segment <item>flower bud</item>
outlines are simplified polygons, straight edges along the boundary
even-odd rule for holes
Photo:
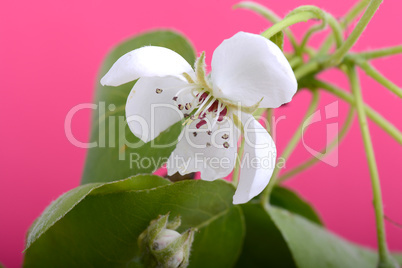
[[[194,235],[194,229],[190,229],[182,234],[174,230],[180,226],[181,222],[180,218],[176,217],[173,221],[168,222],[169,213],[168,215],[160,216],[151,222],[147,229],[140,235],[138,240],[142,255],[142,260],[147,267],[181,268],[188,266],[190,251]]]
[[[180,233],[177,232],[173,230],[168,229],[164,229],[159,235],[152,246],[154,250],[161,250],[167,247],[168,243],[169,244],[181,236]]]

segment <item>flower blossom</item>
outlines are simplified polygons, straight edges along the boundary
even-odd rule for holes
[[[204,52],[197,60],[194,68],[181,56],[170,49],[154,46],[148,46],[136,49],[124,55],[116,61],[109,71],[101,80],[101,85],[116,86],[138,79],[130,93],[126,105],[126,114],[128,125],[133,134],[147,143],[181,119],[184,127],[176,147],[167,161],[168,176],[178,172],[182,175],[192,172],[201,172],[201,179],[210,180],[227,177],[232,171],[237,160],[237,144],[241,133],[245,138],[244,155],[241,167],[238,186],[233,199],[234,204],[245,203],[260,193],[267,185],[274,169],[276,156],[276,147],[271,137],[265,129],[251,114],[258,108],[276,108],[291,100],[297,89],[297,82],[291,67],[280,49],[269,40],[259,35],[241,32],[219,44],[213,54],[210,73],[206,76]]]

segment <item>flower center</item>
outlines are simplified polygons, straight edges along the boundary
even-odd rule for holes
[[[228,106],[221,100],[214,97],[210,89],[196,83],[191,83],[181,88],[180,88],[172,99],[179,110],[183,112],[185,120],[182,125],[187,125],[197,120],[195,126],[197,130],[205,133],[210,136],[212,135],[212,131],[217,123],[223,122],[226,118],[228,114]],[[227,149],[231,146],[228,141],[229,137],[229,133],[222,134],[220,146]],[[201,128],[207,124],[207,116],[212,119],[211,126],[207,128]],[[155,88],[155,94],[163,94],[165,89],[159,88]],[[193,132],[193,137],[197,137],[197,132]],[[207,142],[206,147],[211,146],[211,143]]]
[[[211,129],[214,127],[217,122],[222,122],[227,114],[227,108],[225,104],[220,100],[214,97],[213,97],[212,93],[208,92],[201,92],[196,95],[196,99],[198,100],[198,105],[194,114],[190,118],[189,123],[191,119],[192,120],[201,119],[196,125],[197,130],[198,129],[207,123],[205,118],[208,114],[212,114],[214,118]]]

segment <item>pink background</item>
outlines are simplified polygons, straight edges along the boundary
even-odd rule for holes
[[[103,58],[112,46],[135,34],[160,27],[177,29],[191,39],[198,52],[205,50],[209,60],[215,47],[224,39],[241,30],[256,33],[263,31],[270,25],[262,18],[248,11],[230,9],[236,1],[225,0],[201,1],[176,0],[172,1],[135,1],[122,0],[108,1],[92,0],[84,1],[25,0],[21,1],[3,1],[0,10],[0,71],[2,90],[0,101],[1,144],[0,215],[0,262],[9,267],[18,267],[21,263],[25,233],[30,225],[49,203],[63,193],[79,185],[86,151],[75,147],[67,141],[64,131],[64,120],[68,111],[75,105],[92,101],[97,72]],[[320,212],[327,226],[336,233],[352,241],[376,248],[375,228],[370,180],[358,125],[356,119],[351,131],[339,149],[339,166],[334,168],[322,163],[298,176],[288,184],[313,204]],[[370,124],[383,190],[385,213],[395,221],[402,223],[401,203],[402,183],[402,147],[375,125]],[[393,45],[402,44],[400,11],[402,7],[402,1],[385,1],[356,46],[356,51]],[[364,99],[402,130],[401,100],[370,79],[363,76]],[[281,151],[301,118],[310,98],[308,92],[302,92],[287,107],[279,110],[277,114],[286,114],[287,120],[281,121],[278,126],[277,146]],[[296,0],[264,1],[264,3],[281,15],[301,4],[317,4],[339,17],[349,9],[351,1]],[[375,66],[398,85],[402,85],[400,66],[402,56],[374,61]],[[89,111],[81,111],[73,120],[73,132],[79,140],[86,140],[89,135]],[[325,124],[315,124],[306,134],[306,140],[311,148],[320,149],[325,143]],[[402,230],[387,223],[388,242],[392,250],[402,250]],[[300,145],[286,166],[291,167],[311,155]],[[337,81],[339,85],[347,87],[346,80],[336,72],[329,72],[326,77]],[[340,117],[330,122],[342,122],[347,112],[347,105],[339,103]],[[322,95],[321,106],[331,103],[335,99],[327,94]],[[306,27],[297,25],[294,29],[299,37]]]

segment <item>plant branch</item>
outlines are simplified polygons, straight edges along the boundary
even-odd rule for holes
[[[373,194],[373,201],[375,213],[377,232],[377,236],[379,255],[379,262],[378,267],[393,267],[391,257],[387,247],[384,223],[384,215],[382,201],[380,181],[372,143],[369,130],[362,96],[356,69],[354,66],[348,68],[348,76],[350,80],[351,88],[353,94],[355,98],[355,102],[360,126],[370,172]]]
[[[383,0],[371,0],[365,12],[350,35],[342,45],[331,57],[329,62],[329,66],[335,66],[339,64],[343,59],[347,53],[352,47],[356,42],[363,32],[380,5]]]
[[[370,2],[370,0],[363,0],[359,2],[354,6],[350,9],[344,17],[342,21],[342,27],[345,29],[366,7]]]
[[[236,187],[237,187],[239,179],[241,162],[244,150],[244,145],[245,141],[244,137],[242,137],[240,146],[239,146],[236,158],[235,168],[234,168],[232,176],[232,184]]]
[[[367,60],[371,60],[373,59],[386,57],[391,56],[397,54],[402,54],[402,45],[398,45],[400,46],[396,46],[385,48],[364,52],[357,53],[356,55],[360,58]]]
[[[271,37],[275,34],[294,24],[307,21],[310,19],[317,18],[317,15],[311,12],[305,11],[307,12],[302,12],[289,16],[278,22],[268,29],[261,34],[263,36],[269,39]]]
[[[365,7],[369,4],[370,0],[362,0],[352,7],[344,17],[341,23],[341,25],[342,29],[346,29],[350,23],[351,22],[362,12]],[[318,53],[318,55],[323,55],[329,51],[334,40],[334,36],[330,33],[327,37],[322,44],[320,49]]]
[[[271,135],[271,138],[273,134],[272,131],[272,118],[274,114],[274,110],[273,108],[270,108],[266,109],[266,128],[267,132]]]
[[[254,2],[249,1],[245,1],[234,5],[233,7],[234,9],[241,8],[251,10],[259,14],[269,21],[273,23],[277,23],[282,20],[279,16],[272,11],[268,9],[262,5]],[[294,49],[295,51],[297,47],[297,42],[295,37],[291,31],[290,29],[284,29],[284,32],[288,38]]]
[[[392,137],[399,143],[402,144],[402,134],[397,128],[378,113],[370,107],[368,105],[364,105],[365,112],[370,119]],[[312,85],[316,86],[316,87],[324,90],[336,96],[354,106],[355,101],[353,96],[345,91],[331,84],[318,80],[311,80]]]
[[[388,89],[399,97],[402,98],[402,89],[392,82],[385,77],[370,64],[367,61],[363,60],[357,60],[356,63],[357,63],[359,67],[361,67],[364,72],[375,80],[382,85]]]

